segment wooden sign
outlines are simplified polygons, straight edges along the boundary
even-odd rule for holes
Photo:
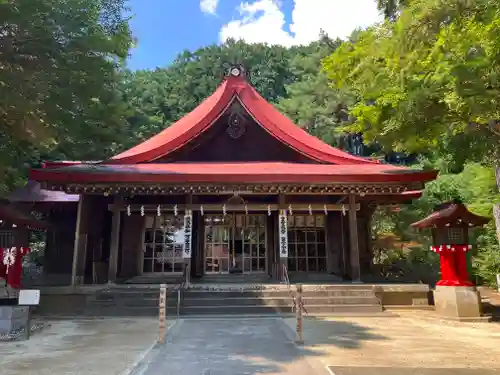
[[[35,306],[39,305],[40,301],[40,290],[20,290],[19,293],[18,300],[18,304],[24,306]]]
[[[191,257],[192,245],[192,212],[187,210],[184,216],[184,245],[183,258],[186,259],[190,259]]]
[[[285,211],[280,211],[279,220],[279,240],[280,258],[287,258],[288,256],[288,230],[287,226],[288,222],[287,216]]]

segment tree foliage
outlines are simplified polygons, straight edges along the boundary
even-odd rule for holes
[[[499,118],[499,80],[500,43],[497,36],[500,31],[499,3],[485,0],[472,1],[454,0],[416,0],[410,2],[395,22],[387,22],[359,33],[356,42],[346,42],[324,61],[324,67],[334,87],[341,88],[348,87],[356,92],[359,102],[351,108],[351,113],[356,119],[353,128],[364,133],[368,138],[382,143],[391,148],[425,152],[430,148],[443,147],[455,152],[472,151],[459,148],[453,149],[454,143],[470,144],[473,138],[482,142],[475,144],[473,156],[498,158],[495,148],[500,140],[492,121]]]
[[[325,36],[318,42],[312,43],[309,47],[296,55],[291,59],[290,68],[297,80],[286,87],[287,97],[282,99],[276,107],[286,114],[297,124],[312,134],[335,146],[343,146],[343,135],[340,127],[348,121],[347,109],[349,105],[354,103],[354,98],[350,93],[329,87],[328,77],[321,69],[321,61],[335,50],[341,44],[340,40],[332,40]]]
[[[101,157],[112,147],[121,126],[122,103],[117,100],[116,89],[118,68],[127,56],[132,42],[127,20],[123,16],[125,0],[51,0],[43,1],[21,0],[8,0],[0,3],[0,166],[5,173],[4,179],[8,185],[14,184],[17,177],[12,165],[19,164],[18,160],[35,163],[40,156],[49,154],[65,158]]]

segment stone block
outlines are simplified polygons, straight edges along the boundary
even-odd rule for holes
[[[25,328],[28,322],[29,307],[23,306],[0,306],[0,334],[10,333],[10,332],[24,328]]]
[[[434,299],[436,311],[438,314],[445,318],[462,321],[481,321],[485,319],[482,317],[481,300],[480,295],[476,288],[472,286],[437,286],[434,292]]]

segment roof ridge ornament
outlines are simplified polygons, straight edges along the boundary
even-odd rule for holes
[[[248,72],[247,71],[243,65],[239,64],[232,64],[229,69],[226,75],[228,77],[246,77]]]

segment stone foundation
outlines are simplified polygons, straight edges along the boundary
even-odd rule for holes
[[[444,318],[453,320],[464,321],[481,321],[488,320],[482,317],[481,298],[479,293],[475,287],[463,286],[436,286],[434,293],[434,299],[436,310],[436,312]]]
[[[0,306],[0,334],[7,334],[17,330],[24,329],[27,325],[28,321],[29,307],[23,306]]]

